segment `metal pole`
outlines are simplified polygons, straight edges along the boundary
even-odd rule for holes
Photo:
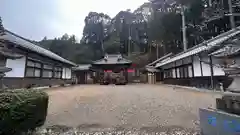
[[[157,60],[159,57],[159,45],[157,43],[156,49],[157,47],[157,53],[156,51],[157,55]]]
[[[184,14],[185,9],[184,5],[181,5],[181,9],[182,21],[182,27],[183,41],[184,51],[188,50],[187,49],[187,45],[186,32],[186,27],[185,16],[185,12]]]
[[[228,0],[229,9],[230,19],[231,28],[234,29],[235,27],[235,22],[233,12],[232,0]]]

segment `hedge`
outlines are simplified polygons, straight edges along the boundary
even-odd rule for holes
[[[21,90],[17,91],[8,91],[0,92],[0,135],[15,135],[32,130],[43,125],[46,119],[48,104],[48,99],[49,99],[48,95],[44,92],[36,90]]]

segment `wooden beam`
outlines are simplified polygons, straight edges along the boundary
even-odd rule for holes
[[[24,75],[24,79],[26,77],[27,67],[27,63],[29,55],[29,54],[28,50],[25,56],[25,66]]]
[[[203,71],[202,67],[201,56],[199,54],[200,61],[199,59],[200,64],[201,74],[202,77],[203,75]]]
[[[213,65],[212,60],[212,56],[209,57],[210,61],[210,65],[211,77],[211,88],[214,89],[214,81],[213,77],[214,77]]]
[[[192,78],[194,78],[194,63],[193,65],[194,61],[194,56],[191,56],[192,64],[191,63],[192,67]]]
[[[177,74],[176,61],[174,62],[175,64],[175,74],[176,80],[178,78]]]

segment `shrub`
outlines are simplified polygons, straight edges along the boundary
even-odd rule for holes
[[[8,135],[12,134],[10,135],[20,134],[21,132],[25,132],[29,130],[34,130],[35,128],[43,125],[46,119],[48,104],[48,96],[45,92],[34,90],[22,90],[18,91],[5,91],[0,93],[0,135],[4,134]]]

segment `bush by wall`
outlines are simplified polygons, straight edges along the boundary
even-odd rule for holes
[[[35,128],[43,125],[45,121],[47,113],[48,103],[48,96],[45,92],[34,90],[23,90],[19,91],[9,91],[1,92],[0,95],[0,135],[16,135],[29,130],[34,130]]]

